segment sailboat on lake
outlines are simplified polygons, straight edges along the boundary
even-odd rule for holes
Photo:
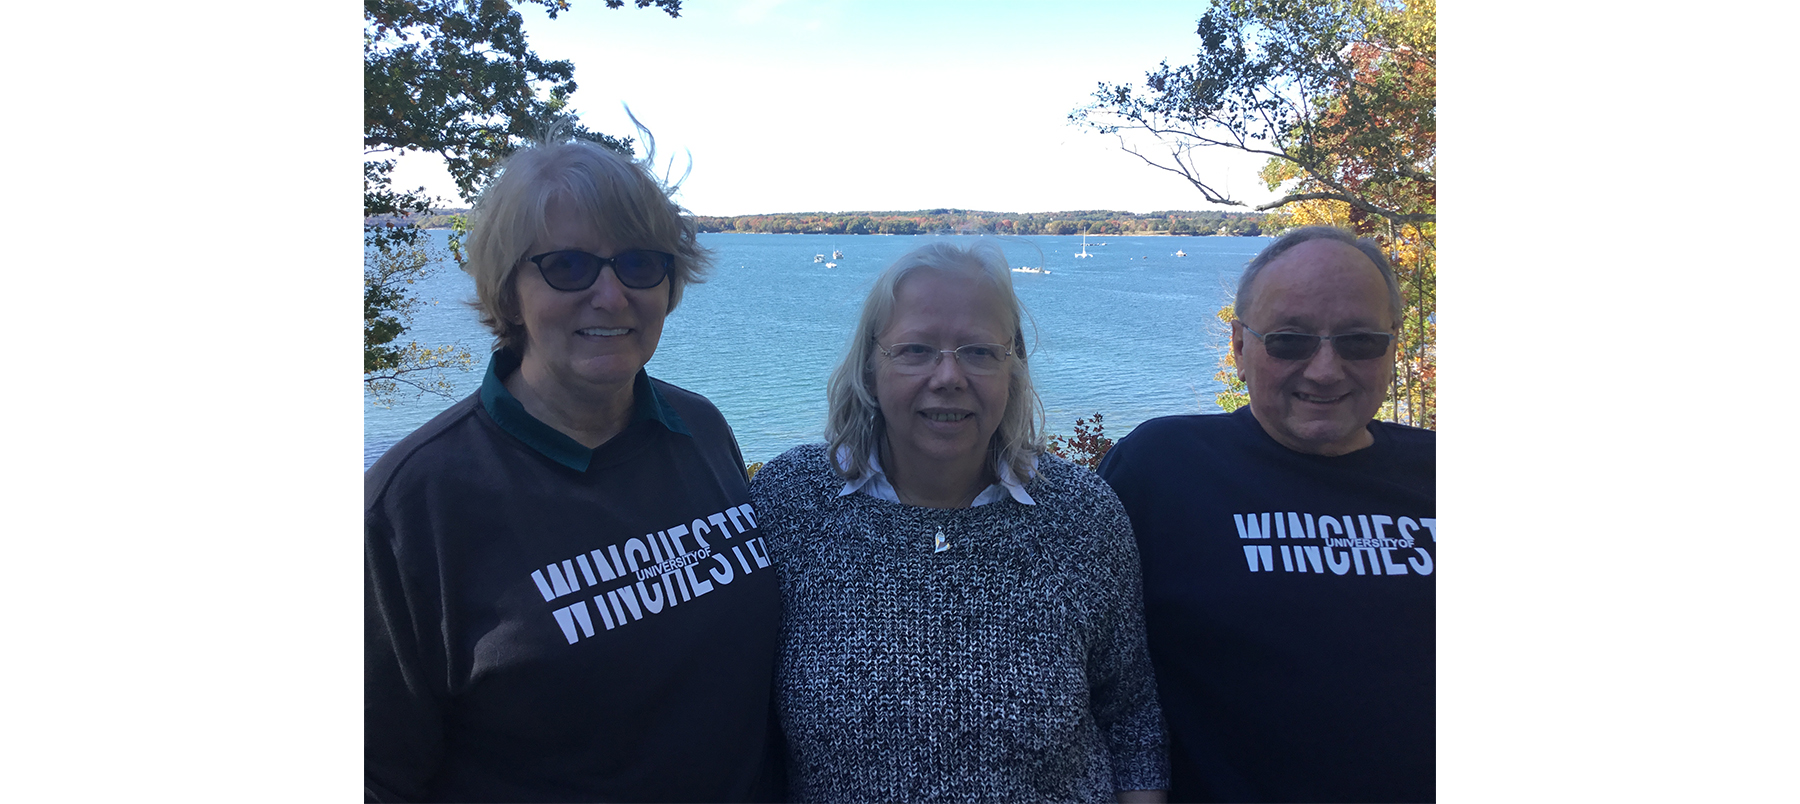
[[[1084,228],[1082,250],[1073,257],[1078,258],[1088,258],[1094,256],[1087,252],[1087,230]]]

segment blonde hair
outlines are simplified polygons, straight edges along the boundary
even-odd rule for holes
[[[703,282],[713,255],[698,244],[696,223],[681,210],[647,166],[654,153],[653,142],[644,161],[639,162],[589,141],[554,142],[554,133],[536,145],[520,149],[506,159],[497,178],[484,189],[471,212],[467,262],[462,267],[475,281],[480,320],[495,336],[494,349],[523,350],[526,340],[515,284],[516,271],[534,240],[547,236],[545,213],[552,197],[569,203],[608,241],[673,254],[675,258],[669,273],[669,312],[679,306],[686,284]]]
[[[828,415],[825,435],[834,471],[847,479],[860,478],[871,471],[868,456],[878,448],[886,430],[874,389],[875,338],[892,321],[899,282],[916,270],[930,270],[973,278],[1000,290],[1008,308],[1015,359],[1009,361],[1009,396],[999,425],[988,446],[987,470],[995,476],[1003,463],[1022,482],[1027,482],[1034,458],[1043,452],[1044,409],[1030,377],[1022,325],[1026,314],[1015,293],[1004,252],[995,244],[983,241],[964,247],[949,243],[931,243],[902,255],[878,277],[864,304],[843,359],[832,372],[827,386]],[[846,446],[848,466],[840,466],[835,458]]]

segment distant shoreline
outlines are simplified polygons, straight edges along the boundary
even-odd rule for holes
[[[1270,213],[1220,210],[1194,211],[1169,210],[1141,214],[1111,210],[1084,210],[1038,213],[1009,213],[943,208],[933,210],[826,213],[777,213],[735,216],[691,216],[701,233],[856,235],[911,235],[944,232],[1009,236],[1071,236],[1085,233],[1091,237],[1184,236],[1260,236]],[[364,225],[400,224],[428,230],[449,229],[465,209],[448,209],[415,218],[367,218]]]
[[[1133,231],[1124,233],[1093,234],[1089,237],[1213,237],[1264,236],[1248,234],[1223,234],[1216,232]],[[909,235],[898,235],[891,233],[869,233],[805,232],[703,231],[702,234],[790,235],[812,236],[909,236],[941,234],[937,232],[920,232]],[[1035,233],[1022,235],[1000,235],[1011,237],[1037,237],[1042,236],[1079,237],[1081,233],[1057,235]],[[980,232],[961,232],[956,234],[996,236],[996,233]]]
[[[1216,232],[1184,232],[1178,233],[1166,231],[1134,231],[1134,232],[1100,235],[1093,236],[1118,237],[1252,237],[1264,235],[1239,233],[1231,234],[1223,234]],[[911,235],[903,235],[876,233],[770,232],[743,232],[739,231],[719,232],[703,232],[703,234],[793,235],[806,236],[914,236],[932,233],[922,232]],[[423,226],[418,228],[424,231],[451,231],[451,226]],[[1028,235],[1004,235],[1014,237],[1030,237],[1045,236],[1074,237],[1079,235],[1026,234]]]

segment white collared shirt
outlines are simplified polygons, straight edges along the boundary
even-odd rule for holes
[[[870,472],[861,477],[847,482],[837,496],[845,496],[859,491],[871,497],[897,503],[901,502],[880,465],[877,450],[872,450],[868,457]],[[1026,491],[1007,463],[1002,462],[999,467],[999,481],[989,486],[976,496],[969,507],[977,507],[997,501],[1008,495],[1021,504],[1036,505],[1034,501]],[[837,455],[839,466],[848,466],[849,446],[840,446]],[[1027,474],[1034,476],[1038,457],[1034,455]]]

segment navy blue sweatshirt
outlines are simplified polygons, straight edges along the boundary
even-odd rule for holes
[[[1130,515],[1142,558],[1147,640],[1171,737],[1171,801],[1429,801],[1435,798],[1435,432],[1380,422],[1371,423],[1372,446],[1342,456],[1326,457],[1293,452],[1266,435],[1247,407],[1230,414],[1165,417],[1143,423],[1111,450],[1100,468]]]

